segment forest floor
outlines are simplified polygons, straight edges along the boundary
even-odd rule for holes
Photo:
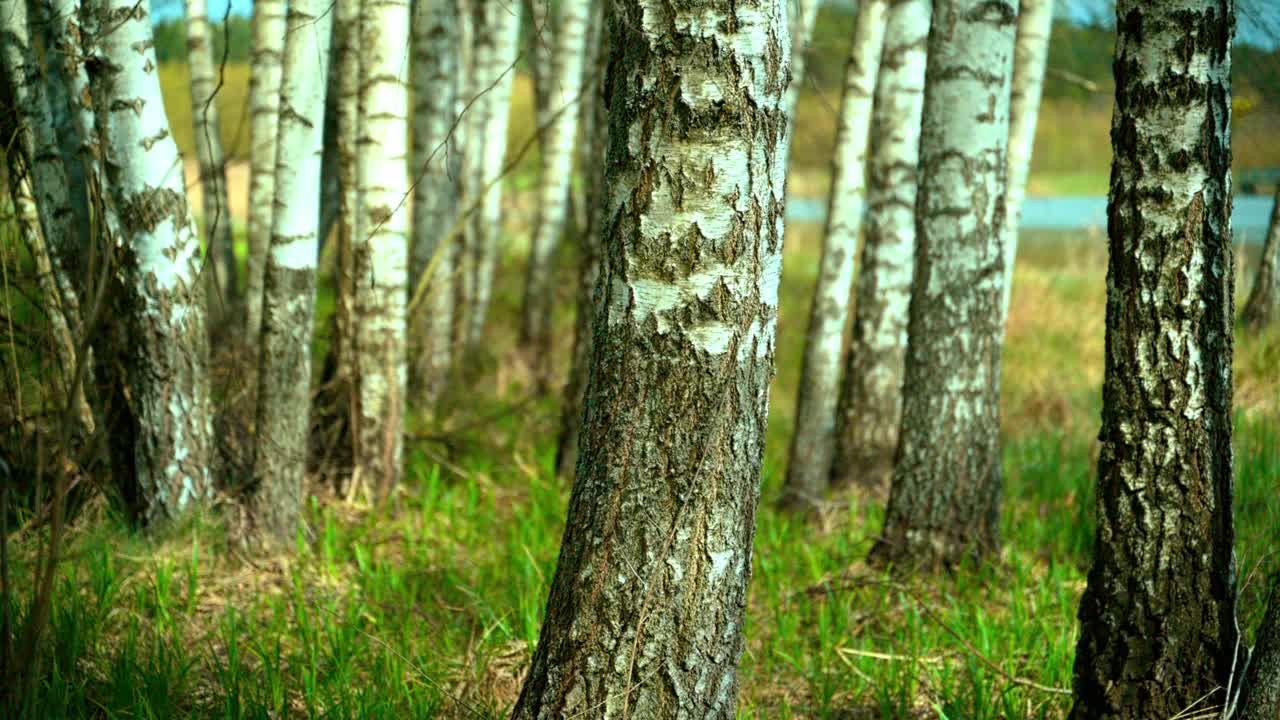
[[[484,381],[457,387],[443,423],[417,419],[410,428],[406,479],[389,507],[339,499],[319,487],[292,552],[269,555],[241,547],[225,533],[227,511],[148,539],[130,528],[102,495],[81,507],[70,527],[30,718],[501,718],[514,703],[533,650],[563,527],[568,489],[551,471],[558,414],[557,400],[530,398],[527,373],[513,347],[522,258],[507,257],[493,315],[487,353],[469,367]],[[1093,541],[1093,491],[1103,369],[1105,247],[1101,238],[1029,237],[1019,258],[1002,380],[1004,463],[1003,550],[994,562],[948,575],[895,580],[866,568],[863,558],[882,521],[882,503],[877,498],[847,494],[809,521],[776,511],[819,240],[816,226],[799,226],[788,231],[774,387],[740,681],[740,718],[1062,718],[1068,710],[1078,606]],[[1235,349],[1237,536],[1244,624],[1250,633],[1261,617],[1261,571],[1280,524],[1280,328],[1258,337],[1239,332]],[[13,578],[31,578],[43,532],[21,529],[9,539]],[[556,338],[571,338],[572,271],[565,265]],[[1243,296],[1252,275],[1242,268],[1237,290]],[[556,357],[563,372],[569,348],[560,346]]]

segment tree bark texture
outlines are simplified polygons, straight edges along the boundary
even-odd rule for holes
[[[501,177],[507,146],[508,117],[519,42],[519,11],[514,5],[497,2],[481,2],[477,4],[474,38],[474,64],[477,77],[476,92],[482,93],[477,104],[484,105],[478,116],[482,124],[477,133],[470,138],[471,145],[465,152],[477,152],[478,171],[469,194],[482,193],[483,197],[478,210],[471,215],[467,250],[470,256],[468,264],[472,277],[466,344],[471,350],[479,346],[482,337],[490,304],[502,225],[502,188]]]
[[[910,306],[901,431],[884,527],[871,559],[900,566],[952,565],[967,557],[980,557],[997,550],[1001,475],[999,435],[1000,309],[1003,276],[1002,233],[1009,97],[1017,17],[1017,6],[1007,1],[941,0],[935,3],[929,42],[920,150],[916,264]]]
[[[856,271],[857,247],[865,209],[866,189],[865,164],[872,105],[885,34],[888,0],[865,0],[859,4],[855,33],[846,67],[822,252],[817,280],[811,305],[797,400],[795,428],[792,439],[783,496],[784,504],[798,507],[813,506],[822,500],[828,481],[834,449],[835,417],[851,288]]]
[[[1079,611],[1080,632],[1075,663],[1073,720],[1173,717],[1195,704],[1197,710],[1222,706],[1236,660],[1236,582],[1233,550],[1231,437],[1233,294],[1230,171],[1230,44],[1234,25],[1231,0],[1180,0],[1158,3],[1123,0],[1117,4],[1113,154],[1108,213],[1109,261],[1107,280],[1106,351],[1098,476],[1096,549]]]
[[[753,533],[773,359],[783,228],[786,117],[782,100],[789,77],[790,47],[783,0],[716,0],[709,2],[629,0],[611,7],[609,217],[586,417],[569,517],[541,638],[513,718],[733,718]]]
[[[253,9],[253,51],[249,93],[250,113],[250,181],[248,211],[248,248],[246,290],[246,341],[250,347],[255,346],[261,325],[263,301],[263,286],[272,231],[281,86],[283,69],[283,56],[286,39],[286,0],[256,0]]]
[[[1266,613],[1259,629],[1256,643],[1252,651],[1238,704],[1239,720],[1276,720],[1280,715],[1280,573],[1273,579]]]
[[[361,14],[360,110],[357,165],[357,208],[352,246],[356,307],[354,327],[356,375],[359,385],[359,407],[356,415],[355,454],[357,470],[379,497],[386,497],[398,483],[401,471],[405,403],[406,365],[409,218],[405,200],[408,193],[408,81],[411,13],[408,0],[363,0]]]
[[[1258,330],[1280,318],[1280,237],[1280,188],[1277,188],[1267,234],[1262,251],[1260,262],[1249,297],[1246,302],[1242,317],[1244,324],[1251,329]]]
[[[212,287],[210,311],[219,317],[223,316],[228,305],[234,304],[238,291],[238,280],[233,248],[225,169],[225,160],[220,134],[220,122],[215,95],[218,90],[217,70],[214,59],[207,0],[185,0],[187,16],[187,43],[193,130],[202,191],[203,222],[207,262],[213,272],[209,278],[217,282]]]
[[[1026,192],[1047,60],[1054,4],[1052,0],[1021,0],[1011,94],[1007,184],[1005,194],[1004,280],[1001,321],[1002,334],[1007,321],[1013,281],[1021,211]]]
[[[879,492],[887,492],[901,420],[904,361],[908,338],[908,315],[914,266],[917,171],[931,7],[929,0],[897,0],[890,7],[872,118],[868,167],[867,214],[855,300],[852,335],[836,413],[835,450],[830,470],[833,486],[856,485]]]
[[[582,134],[583,139],[582,168],[584,175],[584,207],[587,222],[578,230],[579,260],[573,350],[569,375],[563,391],[560,426],[557,442],[556,471],[559,477],[572,481],[576,469],[585,398],[594,346],[593,330],[598,302],[597,289],[600,271],[606,205],[608,130],[608,108],[604,82],[608,59],[608,44],[602,41],[605,10],[601,4],[592,9],[595,38],[588,41],[591,62],[585,72],[588,91],[583,94],[584,108]]]
[[[425,282],[425,297],[420,307],[410,308],[411,340],[416,346],[411,367],[413,393],[427,408],[433,408],[445,387],[451,364],[451,333],[454,311],[454,271],[451,248],[444,242],[456,219],[458,192],[458,156],[456,139],[459,102],[459,63],[458,6],[456,0],[415,0],[413,6],[413,160],[410,173],[414,177],[410,282],[410,296],[415,297],[419,284]]]
[[[588,0],[561,0],[551,66],[552,72],[546,90],[549,106],[543,137],[542,174],[538,197],[537,216],[528,259],[521,329],[523,343],[532,356],[538,377],[544,382],[549,372],[550,333],[555,291],[553,283],[557,255],[566,226],[575,147],[578,135],[579,106],[582,96],[585,45],[590,9]]]
[[[209,471],[212,443],[204,287],[200,279],[200,241],[185,195],[181,160],[164,114],[149,13],[132,0],[102,0],[97,6],[100,55],[93,80],[105,111],[102,118],[104,165],[123,234],[122,290],[129,330],[127,368],[130,381],[129,401],[137,430],[134,458],[142,516],[148,523],[178,516],[209,497],[212,485]]]
[[[326,85],[332,18],[327,0],[289,0],[279,104],[278,143],[271,242],[265,268],[254,469],[258,489],[254,510],[260,528],[277,541],[292,541],[303,505],[311,397],[311,355],[316,294],[317,246]]]

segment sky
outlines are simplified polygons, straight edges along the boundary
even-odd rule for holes
[[[1237,42],[1269,48],[1273,48],[1280,44],[1280,0],[1237,0]],[[1056,0],[1055,14],[1078,22],[1112,24],[1114,9],[1113,0]],[[227,12],[229,4],[231,14],[248,16],[252,14],[252,0],[208,0],[209,10],[211,18],[219,18]],[[183,0],[151,0],[154,20],[158,22],[181,17],[183,10]],[[856,6],[856,0],[823,0],[825,4]]]

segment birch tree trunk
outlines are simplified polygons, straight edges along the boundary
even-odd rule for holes
[[[292,541],[302,508],[309,432],[311,356],[316,289],[318,213],[317,200],[320,192],[325,99],[332,16],[328,0],[289,0],[279,104],[279,127],[273,227],[265,273],[254,467],[258,488],[254,515],[264,531],[279,543]]]
[[[522,343],[532,356],[539,384],[545,384],[549,372],[550,334],[555,289],[552,284],[560,241],[565,231],[579,118],[578,104],[581,100],[589,9],[588,0],[561,0],[552,63],[552,74],[546,92],[549,105],[543,139],[542,179],[527,269],[521,330]]]
[[[1004,281],[1001,317],[1001,333],[1007,323],[1018,241],[1020,218],[1028,180],[1048,52],[1053,12],[1053,0],[1021,0],[1011,92],[1007,184],[1005,193],[1004,256]]]
[[[1113,157],[1108,213],[1109,245],[1106,348],[1095,552],[1079,614],[1081,630],[1075,662],[1073,719],[1170,718],[1193,706],[1206,710],[1222,704],[1236,665],[1236,587],[1232,509],[1232,399],[1233,261],[1230,225],[1230,47],[1234,21],[1232,0],[1177,0],[1160,3],[1119,0],[1114,68],[1116,96],[1112,125]]]
[[[215,95],[217,82],[208,12],[207,0],[185,0],[187,16],[187,42],[193,129],[202,190],[203,222],[207,261],[214,273],[211,277],[215,282],[210,310],[221,316],[226,305],[234,303],[238,288],[225,173],[225,161],[220,135],[220,122]]]
[[[833,486],[856,484],[875,491],[887,492],[901,420],[904,361],[907,344],[907,325],[915,255],[917,175],[931,5],[930,0],[901,0],[890,7],[871,123],[867,219],[856,291],[852,336],[836,414],[835,452],[830,471]]]
[[[359,400],[355,434],[357,471],[383,499],[398,483],[401,470],[406,374],[406,306],[408,286],[409,217],[404,200],[410,191],[407,175],[408,149],[408,73],[411,15],[408,0],[364,0],[361,10],[360,111],[357,166],[358,203],[352,247],[356,309],[354,326]]]
[[[210,465],[212,442],[204,288],[200,279],[200,242],[185,194],[181,161],[164,113],[148,11],[132,0],[101,0],[99,4],[101,62],[95,63],[93,81],[107,113],[100,119],[104,133],[104,164],[124,235],[121,240],[125,253],[121,278],[127,297],[130,355],[126,362],[130,380],[130,406],[136,421],[135,463],[143,518],[151,523],[180,515],[206,499],[211,492]]]
[[[953,565],[967,557],[981,558],[997,549],[1001,475],[999,433],[1000,312],[1003,280],[1002,230],[1010,81],[1016,28],[1016,6],[1007,1],[938,0],[929,38],[919,166],[918,241],[909,315],[910,332],[905,363],[903,408],[896,462],[881,539],[872,550],[872,560],[882,564],[934,566]]]
[[[529,54],[535,97],[535,121],[537,127],[544,127],[549,119],[548,110],[551,105],[551,89],[555,82],[554,57],[559,40],[560,29],[553,6],[553,0],[525,0],[528,21],[532,24],[529,32],[531,45]],[[583,0],[568,0],[572,2],[580,2]]]
[[[1239,700],[1239,720],[1274,720],[1280,716],[1280,574],[1273,578],[1265,617],[1258,631],[1257,642],[1252,651]]]
[[[285,0],[255,0],[253,10],[253,51],[249,93],[250,113],[250,178],[248,220],[248,251],[246,289],[246,342],[249,347],[255,346],[261,325],[263,301],[263,286],[272,230],[281,85],[282,81],[282,61],[286,34]]]
[[[500,180],[506,152],[509,110],[519,41],[519,14],[513,5],[496,2],[484,2],[479,5],[475,38],[475,62],[481,82],[479,92],[483,93],[483,128],[472,138],[473,148],[479,155],[481,181],[472,188],[484,194],[479,211],[472,215],[472,232],[469,240],[472,296],[467,332],[467,346],[473,350],[479,345],[486,322],[496,267],[498,243],[502,229],[502,184]]]
[[[579,264],[573,349],[570,371],[563,393],[556,457],[556,472],[559,477],[572,481],[576,469],[584,403],[594,345],[593,333],[602,250],[601,240],[607,208],[606,185],[607,181],[608,119],[607,99],[604,95],[604,81],[608,60],[608,44],[602,41],[605,9],[602,4],[593,8],[588,43],[591,65],[584,73],[589,91],[584,93],[583,138],[584,206],[586,221],[578,231]]]
[[[1242,314],[1242,320],[1246,327],[1256,331],[1266,327],[1280,317],[1280,236],[1280,188],[1277,189],[1270,219],[1268,232],[1262,251],[1260,262],[1251,291]]]
[[[415,0],[413,7],[413,50],[414,114],[412,175],[415,179],[412,212],[413,239],[410,278],[410,297],[416,296],[419,284],[426,283],[423,306],[412,309],[410,341],[417,346],[411,368],[413,393],[429,408],[434,407],[445,386],[451,363],[451,332],[454,310],[454,268],[447,259],[452,258],[451,248],[441,242],[455,223],[457,208],[458,154],[453,136],[458,115],[459,40],[457,24],[458,8],[455,0]]]
[[[717,0],[700,3],[630,0],[612,6],[609,219],[587,414],[569,517],[538,648],[512,718],[733,718],[768,403],[783,235],[785,122],[783,98],[789,75],[789,37],[783,0]]]
[[[856,28],[846,68],[820,267],[813,297],[797,399],[796,419],[782,501],[792,507],[812,506],[820,502],[827,487],[834,447],[835,414],[851,287],[856,270],[856,253],[865,205],[865,160],[873,97],[884,38],[888,0],[864,0],[859,5]]]
[[[806,65],[806,57],[821,0],[788,0],[789,25],[792,43],[791,48],[791,77],[784,100],[784,107],[787,117],[786,136],[787,136],[784,156],[789,164],[789,153],[794,130],[795,118],[798,102],[804,82],[804,72]]]

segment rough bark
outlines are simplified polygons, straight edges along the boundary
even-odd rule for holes
[[[782,108],[791,51],[782,0],[687,2],[630,0],[611,7],[609,214],[587,412],[569,518],[539,644],[513,718],[733,718],[768,401],[783,234],[785,113]]]
[[[545,384],[550,367],[548,355],[551,349],[550,327],[554,305],[553,276],[561,239],[565,231],[579,117],[578,104],[581,100],[589,10],[587,0],[561,0],[551,66],[551,80],[547,83],[546,92],[549,107],[543,136],[542,173],[534,232],[531,239],[522,309],[521,341],[531,355],[540,384]]]
[[[261,327],[264,277],[271,237],[275,187],[276,163],[283,53],[286,40],[285,0],[256,0],[253,9],[253,51],[249,92],[250,114],[250,177],[247,237],[248,241],[245,335],[246,345],[254,348]]]
[[[411,171],[414,178],[412,214],[411,297],[420,290],[426,293],[419,307],[412,308],[410,341],[416,345],[411,366],[413,394],[429,409],[433,408],[443,390],[450,370],[454,291],[454,269],[448,261],[452,249],[442,243],[456,219],[458,187],[457,144],[453,137],[458,114],[458,8],[455,0],[415,0],[413,8],[413,81],[414,85],[413,156]]]
[[[106,112],[99,119],[104,135],[104,165],[123,234],[121,281],[129,326],[126,364],[130,382],[129,401],[137,432],[133,458],[143,519],[150,522],[176,517],[202,502],[210,495],[211,418],[203,283],[200,279],[200,242],[185,194],[179,152],[167,127],[153,46],[151,23],[146,7],[129,0],[104,0],[97,6],[100,56],[94,66],[93,81]]]
[[[364,0],[361,10],[360,110],[357,167],[358,204],[352,247],[355,290],[355,359],[359,390],[355,438],[356,470],[378,497],[386,497],[399,482],[401,470],[406,378],[406,308],[408,285],[408,248],[409,216],[403,199],[408,195],[408,80],[411,13],[408,0]]]
[[[1001,319],[1002,332],[1007,321],[1015,264],[1020,218],[1028,180],[1048,53],[1054,0],[1021,0],[1011,92],[1007,183],[1005,192],[1004,257],[1004,280]]]
[[[888,0],[865,0],[859,4],[855,33],[846,67],[824,237],[818,276],[811,305],[797,400],[795,429],[793,433],[782,501],[788,506],[805,507],[820,503],[826,489],[834,450],[835,415],[851,288],[856,271],[856,254],[865,206],[865,161],[873,98],[884,39]]]
[[[259,528],[280,543],[293,539],[302,508],[309,432],[313,322],[316,293],[317,243],[326,83],[332,17],[327,0],[289,0],[279,104],[278,146],[274,192],[274,219],[265,272],[254,465],[253,473],[258,486],[254,509]]]
[[[578,231],[579,266],[573,348],[569,375],[563,391],[559,434],[557,439],[556,472],[559,477],[572,481],[576,469],[584,403],[594,345],[593,331],[602,251],[601,236],[603,232],[606,209],[606,165],[608,142],[608,110],[604,82],[608,58],[608,46],[602,40],[605,8],[598,4],[591,13],[595,37],[588,40],[592,62],[584,72],[589,90],[584,93],[583,137],[584,207],[587,219]]]
[[[238,280],[233,249],[225,169],[225,159],[220,136],[220,120],[215,97],[218,85],[207,0],[185,0],[187,19],[187,43],[194,140],[202,190],[202,221],[206,243],[206,261],[213,271],[209,277],[217,283],[212,286],[210,310],[221,317],[238,296]]]
[[[929,0],[897,0],[890,8],[872,118],[868,168],[867,215],[855,301],[852,337],[840,393],[836,422],[835,454],[830,468],[833,486],[857,485],[880,493],[887,492],[901,419],[903,374],[916,237],[915,216],[920,133],[931,6]]]
[[[1003,276],[1002,231],[1009,93],[1016,27],[1016,6],[1007,1],[943,0],[936,2],[928,44],[927,72],[920,146],[916,263],[910,304],[901,429],[884,528],[871,556],[874,561],[902,566],[952,565],[967,557],[980,558],[997,550],[1001,473],[999,435],[1000,309]]]
[[[484,193],[479,209],[470,216],[471,233],[468,239],[469,269],[472,275],[469,315],[467,321],[466,344],[469,349],[477,348],[482,338],[492,294],[493,280],[497,264],[498,242],[502,228],[502,184],[500,180],[506,152],[509,109],[519,41],[519,13],[514,5],[495,2],[478,3],[474,40],[476,44],[474,61],[483,111],[478,114],[483,124],[477,133],[470,138],[472,145],[466,152],[476,151],[479,168],[476,182],[472,184],[471,193]]]
[[[1262,251],[1260,262],[1251,291],[1242,314],[1242,320],[1246,327],[1256,331],[1267,326],[1280,317],[1280,236],[1280,187],[1276,192],[1267,235]]]
[[[1238,720],[1275,720],[1280,717],[1280,574],[1273,578],[1267,609],[1263,622],[1258,631],[1257,641],[1252,651],[1238,704]]]
[[[1078,614],[1081,628],[1075,663],[1073,720],[1173,717],[1194,705],[1198,711],[1221,705],[1231,678],[1237,641],[1235,567],[1233,551],[1231,438],[1233,279],[1230,221],[1230,46],[1234,13],[1231,0],[1181,0],[1156,4],[1123,0],[1117,4],[1117,38],[1114,64],[1116,96],[1112,125],[1113,155],[1108,214],[1107,326],[1095,554]]]

